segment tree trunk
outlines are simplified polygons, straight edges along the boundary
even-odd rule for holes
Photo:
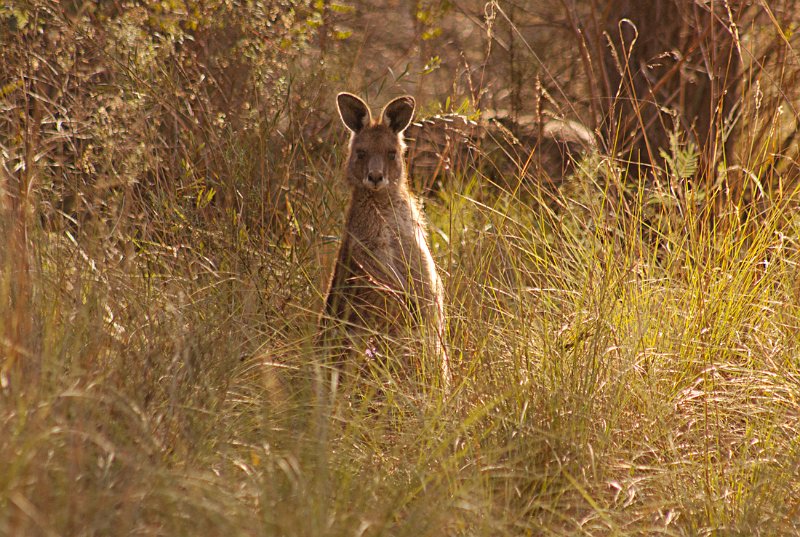
[[[701,153],[700,174],[710,180],[720,158],[730,159],[734,136],[723,127],[740,95],[741,87],[740,74],[741,62],[735,23],[743,9],[735,2],[712,1],[705,3],[682,0],[611,0],[605,3],[593,0],[591,17],[584,37],[593,69],[599,69],[589,77],[600,100],[600,128],[611,150],[623,159],[629,159],[633,167],[664,164],[659,151],[670,149],[670,135],[674,132],[688,132]]]

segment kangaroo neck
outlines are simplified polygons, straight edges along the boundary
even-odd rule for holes
[[[405,214],[412,215],[413,213],[412,204],[409,192],[402,186],[396,190],[371,191],[364,189],[356,189],[352,192],[351,205],[351,212],[355,211],[359,212],[364,211],[371,213],[377,212],[386,217],[393,215]]]

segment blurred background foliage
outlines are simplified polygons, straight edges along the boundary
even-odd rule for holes
[[[286,1],[41,2],[14,0],[2,7],[3,156],[9,203],[17,203],[20,191],[32,196],[27,206],[54,226],[73,225],[116,240],[136,237],[174,242],[177,227],[220,219],[235,222],[241,235],[262,234],[281,237],[292,233],[291,197],[308,193],[308,178],[299,166],[309,155],[343,139],[330,103],[339,89],[355,91],[378,103],[404,91],[418,96],[421,117],[454,113],[476,121],[447,137],[447,125],[435,122],[415,133],[435,149],[427,174],[465,176],[468,164],[494,181],[513,176],[535,185],[559,184],[579,154],[597,148],[628,172],[622,190],[640,183],[653,185],[671,174],[670,159],[696,154],[699,162],[678,174],[678,180],[692,179],[705,199],[747,204],[796,180],[798,64],[793,0],[757,5],[742,1],[706,3],[660,0],[656,2],[512,2],[383,0],[378,2]]]

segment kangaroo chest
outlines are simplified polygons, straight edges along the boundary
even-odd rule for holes
[[[362,226],[364,233],[353,234],[353,253],[357,259],[371,258],[365,265],[373,267],[379,272],[383,270],[388,272],[388,276],[421,282],[429,277],[428,273],[430,269],[427,260],[430,256],[427,246],[422,225],[412,214],[405,214],[399,210],[394,212],[379,212],[366,226]]]

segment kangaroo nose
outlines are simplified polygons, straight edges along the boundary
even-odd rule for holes
[[[376,185],[382,181],[383,177],[383,173],[379,171],[370,171],[368,174],[368,180],[374,184],[376,184]]]

